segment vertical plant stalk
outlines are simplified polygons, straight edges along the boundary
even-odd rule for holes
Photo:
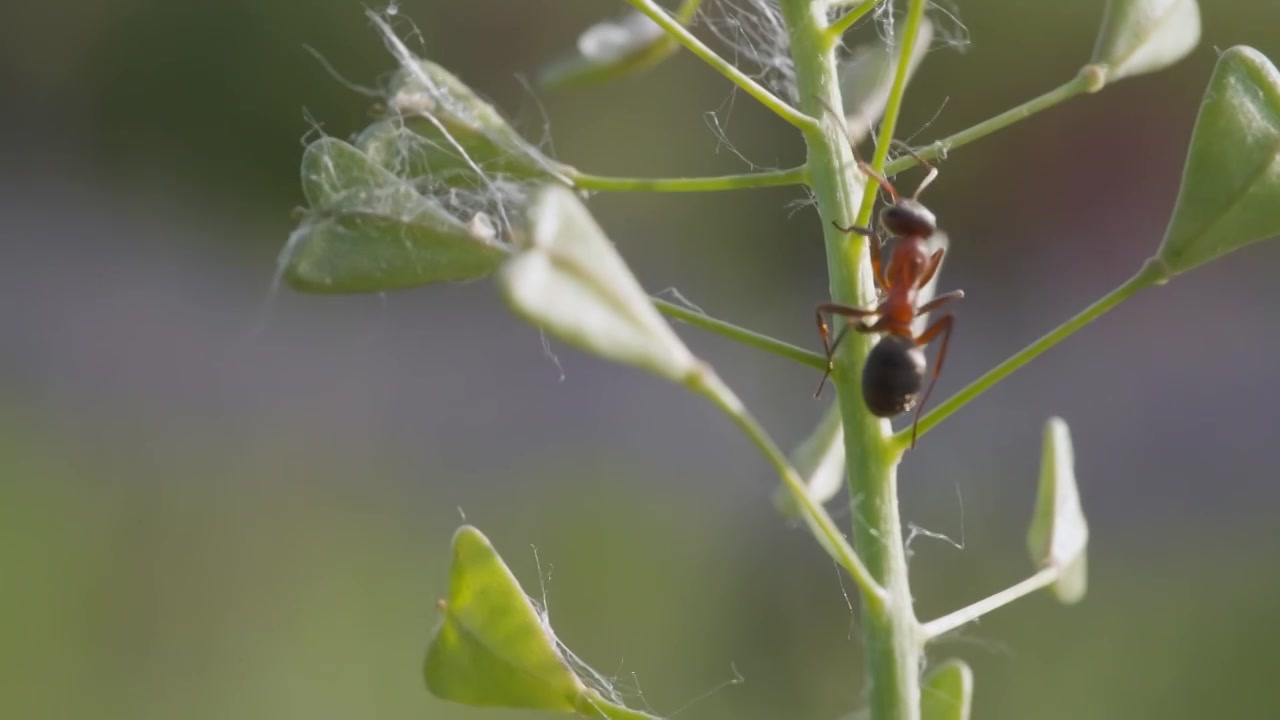
[[[896,493],[896,468],[902,452],[892,443],[889,421],[875,418],[865,408],[859,378],[873,339],[861,333],[850,333],[843,343],[833,372],[844,429],[855,547],[886,596],[880,607],[862,600],[862,630],[866,660],[866,694],[873,720],[918,720],[920,716],[920,670],[922,635],[913,609]],[[836,71],[836,59],[822,4],[806,0],[780,0],[790,38],[802,111],[823,121],[817,129],[805,129],[810,183],[817,201],[825,239],[831,297],[835,302],[865,307],[875,300],[866,238],[839,232],[832,223],[868,225],[875,195],[864,190],[842,122],[826,110],[843,108]],[[898,74],[885,116],[881,134],[891,138],[901,100],[908,61],[899,61]],[[909,57],[923,16],[924,0],[911,0],[900,49],[903,58]],[[882,165],[888,142],[882,142],[876,161]],[[861,195],[869,195],[872,203],[864,203]]]

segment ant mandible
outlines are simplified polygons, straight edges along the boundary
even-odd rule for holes
[[[954,320],[951,314],[939,318],[917,336],[911,326],[916,318],[964,296],[962,289],[938,296],[922,305],[917,305],[919,293],[936,274],[946,250],[941,247],[930,255],[928,241],[937,232],[936,217],[917,198],[939,173],[935,167],[916,155],[917,160],[928,169],[928,173],[911,198],[900,198],[893,184],[860,159],[857,166],[891,195],[892,203],[881,209],[878,225],[896,240],[887,267],[883,267],[881,257],[885,242],[875,229],[856,226],[843,227],[834,221],[833,225],[842,232],[859,234],[872,239],[871,258],[874,279],[883,299],[871,310],[834,303],[821,303],[816,308],[815,313],[828,364],[814,397],[819,396],[834,367],[834,353],[849,328],[862,333],[883,333],[883,337],[868,354],[862,376],[862,392],[869,411],[877,417],[893,417],[915,407],[911,446],[915,447],[920,414],[943,366]],[[923,348],[940,335],[942,340],[930,382],[923,396],[919,395],[927,365]],[[833,340],[823,314],[851,319]]]

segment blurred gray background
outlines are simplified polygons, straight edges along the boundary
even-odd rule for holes
[[[492,538],[532,594],[546,597],[560,638],[656,712],[687,718],[835,718],[860,706],[859,636],[833,566],[803,531],[786,526],[769,503],[775,477],[732,425],[704,403],[651,377],[553,345],[564,379],[532,329],[511,318],[487,282],[374,296],[314,297],[272,288],[276,256],[291,228],[302,139],[313,123],[342,138],[367,125],[371,103],[333,79],[304,45],[353,81],[372,85],[394,66],[356,1],[114,2],[61,4],[12,1],[0,9],[0,209],[4,238],[0,307],[0,716],[38,718],[500,718],[511,714],[452,707],[428,697],[419,674],[460,510]],[[901,466],[905,520],[963,541],[964,550],[922,538],[913,543],[913,579],[921,616],[928,619],[1020,579],[1031,569],[1023,551],[1044,419],[1056,413],[1071,423],[1092,539],[1090,596],[1070,609],[1040,595],[992,615],[930,653],[965,658],[976,670],[975,718],[1131,718],[1276,717],[1280,589],[1276,500],[1280,243],[1258,245],[1133,299],[991,391],[927,437]],[[1280,59],[1280,9],[1270,0],[1205,4],[1202,45],[1177,67],[1079,99],[950,155],[925,198],[953,239],[942,287],[967,290],[937,398],[943,398],[1124,280],[1157,245],[1173,201],[1195,112],[1219,49],[1246,43]],[[609,87],[535,96],[519,79],[566,51],[589,23],[624,12],[624,3],[557,0],[444,2],[402,1],[399,14],[417,23],[426,52],[490,98],[534,140],[551,139],[558,157],[589,172],[646,176],[744,172],[748,166],[718,143],[703,114],[716,110],[730,141],[755,164],[790,167],[804,158],[798,136],[688,54]],[[815,349],[811,307],[827,295],[820,226],[812,210],[790,211],[797,189],[692,195],[601,194],[591,207],[649,289],[676,287],[711,313]],[[940,138],[1058,85],[1087,60],[1104,1],[1068,3],[956,2],[972,44],[931,53],[911,89],[900,128],[919,144]],[[716,365],[785,446],[799,442],[827,403],[811,399],[817,374],[682,326],[692,347]]]

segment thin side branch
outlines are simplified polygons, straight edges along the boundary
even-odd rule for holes
[[[628,3],[647,16],[693,53],[790,124],[806,132],[817,128],[818,121],[796,109],[775,95],[720,56],[699,40],[687,29],[652,0],[627,0]]]
[[[918,421],[917,436],[922,436],[943,420],[1033,359],[1095,320],[1137,292],[1167,279],[1168,271],[1162,263],[1155,261],[1148,261],[1137,274],[1078,314],[996,366],[926,414]],[[893,442],[900,447],[904,447],[911,442],[911,430],[905,429],[894,435]]]
[[[706,192],[775,187],[807,183],[807,166],[793,168],[710,177],[664,178],[639,178],[603,176],[584,173],[571,173],[570,179],[575,187],[586,190],[601,191],[674,192]]]
[[[1045,568],[1028,578],[1014,585],[977,602],[922,625],[922,634],[925,640],[931,640],[973,621],[990,612],[1029,594],[1050,585],[1058,579],[1060,572],[1056,566],[1050,566]]]
[[[802,516],[810,526],[819,542],[841,567],[845,569],[860,589],[867,607],[878,616],[888,600],[887,592],[876,580],[823,507],[809,496],[803,480],[769,435],[750,413],[742,402],[708,366],[688,381],[688,386],[709,399],[733,419],[773,466],[796,501]]]
[[[882,0],[864,0],[859,5],[848,11],[826,29],[826,38],[829,45],[833,46],[839,42],[847,31],[876,7]]]
[[[661,313],[689,324],[734,340],[798,362],[819,370],[826,369],[827,362],[824,356],[771,337],[744,328],[668,301],[655,297],[650,300]]]
[[[886,174],[892,175],[919,164],[919,160],[931,160],[938,157],[944,157],[951,150],[965,145],[1018,122],[1080,94],[1098,92],[1103,86],[1105,78],[1095,66],[1086,66],[1071,80],[1035,98],[958,133],[915,150],[916,157],[909,155],[897,159],[883,167]]]

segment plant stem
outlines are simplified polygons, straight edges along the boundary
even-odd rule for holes
[[[873,169],[882,174],[893,139],[907,81],[910,74],[910,61],[923,17],[924,3],[917,0],[911,0],[902,36],[894,79],[882,119],[871,163]],[[878,194],[879,188],[873,184],[864,190],[862,201],[859,210],[859,225],[866,226],[870,219]]]
[[[843,343],[833,371],[844,430],[855,545],[873,576],[888,596],[879,609],[864,596],[862,617],[866,667],[866,691],[873,720],[917,720],[920,716],[919,671],[922,647],[912,602],[896,494],[896,468],[902,452],[888,442],[889,424],[867,413],[861,392],[859,374],[872,345],[869,335],[853,332]],[[825,235],[831,298],[838,303],[867,307],[875,298],[865,238],[840,232],[831,223],[865,225],[870,216],[871,204],[856,213],[859,192],[874,201],[874,194],[852,170],[856,167],[842,123],[835,121],[805,132],[811,186],[817,201]],[[825,13],[810,0],[779,0],[789,33],[802,109],[816,117],[826,117],[823,107],[842,108],[833,44],[828,41]],[[901,48],[902,56],[882,127],[891,137],[900,105],[909,55],[923,16],[925,0],[911,0]]]
[[[578,715],[584,717],[599,717],[608,720],[662,720],[653,715],[605,700],[598,691],[587,689],[577,699]]]
[[[1055,565],[1045,568],[1028,578],[1014,585],[977,602],[922,625],[924,640],[931,640],[977,619],[991,611],[999,608],[1031,593],[1050,585],[1058,579],[1060,571]]]
[[[547,89],[578,87],[607,81],[651,67],[673,54],[680,46],[679,40],[669,34],[664,34],[648,45],[626,52],[621,56],[595,63],[580,55],[551,63],[540,72],[537,81],[540,86]],[[687,26],[691,23],[700,5],[702,0],[685,0],[673,15],[680,25]]]
[[[701,192],[786,186],[805,183],[807,176],[807,167],[802,166],[794,168],[712,177],[669,178],[638,178],[602,176],[583,173],[569,173],[568,175],[574,186],[580,189],[600,191]]]
[[[1018,122],[1080,94],[1096,92],[1105,85],[1105,75],[1098,67],[1090,65],[1085,67],[1070,81],[1046,93],[965,130],[915,150],[920,158],[927,160],[946,155],[950,150],[965,145]],[[918,164],[917,158],[907,155],[887,164],[884,169],[888,175],[893,175]]]
[[[698,311],[655,297],[651,297],[654,306],[663,314],[728,338],[798,362],[819,370],[825,370],[827,362],[824,356],[710,316]]]
[[[675,12],[674,17],[681,25],[686,26],[691,22],[702,0],[685,0],[679,9]]]
[[[708,366],[687,381],[690,388],[708,398],[732,418],[774,467],[794,498],[804,518],[822,546],[850,575],[859,588],[867,606],[879,613],[887,599],[885,590],[878,584],[872,574],[823,507],[809,496],[803,480],[768,434],[749,412],[741,401]]]
[[[789,123],[801,130],[808,131],[818,126],[818,121],[794,108],[762,86],[716,53],[698,39],[686,28],[652,0],[625,0],[648,17],[697,56]]]
[[[881,0],[864,0],[859,5],[848,11],[826,29],[825,34],[828,45],[833,46],[839,42],[845,33],[855,24],[878,5]]]
[[[1146,262],[1137,274],[1078,314],[1012,356],[974,381],[920,419],[917,433],[922,436],[950,415],[1031,360],[1076,332],[1137,292],[1152,285],[1161,283],[1169,278],[1169,272],[1162,262],[1153,259]],[[907,428],[894,435],[894,443],[903,448],[911,442],[911,428]]]

